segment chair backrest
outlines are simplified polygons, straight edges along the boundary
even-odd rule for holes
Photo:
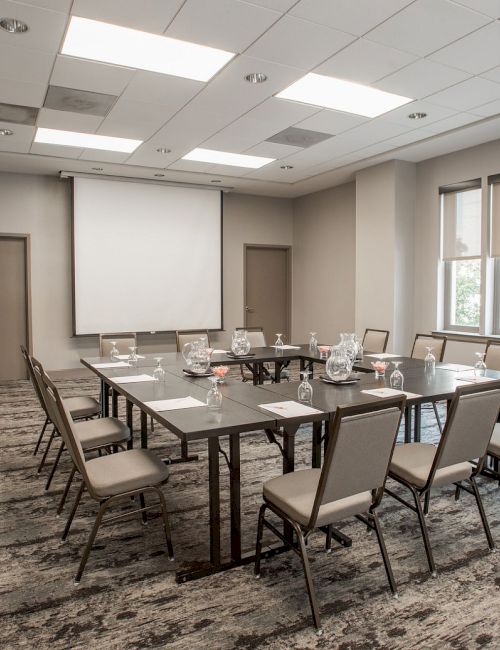
[[[373,491],[373,504],[378,505],[381,498],[394,448],[401,418],[407,398],[402,395],[395,397],[381,400],[367,404],[355,406],[338,407],[334,419],[316,496],[308,527],[314,529],[320,507],[330,502],[368,491]]]
[[[481,470],[483,460],[497,420],[500,408],[500,380],[486,384],[475,385],[457,388],[455,395],[450,406],[447,418],[427,484],[431,484],[436,471],[455,464],[469,461],[473,459],[479,459],[477,472]]]
[[[100,357],[109,357],[112,349],[112,342],[114,341],[120,354],[127,355],[130,353],[129,347],[137,346],[137,337],[136,333],[128,332],[130,333],[101,333],[99,336],[99,341]]]
[[[494,370],[500,371],[500,343],[493,341],[488,341],[486,349],[485,361],[487,368]]]
[[[43,396],[41,392],[33,370],[32,360],[25,346],[21,345],[21,350],[27,369],[29,377],[39,401],[42,408],[46,415],[50,419]]]
[[[433,347],[433,353],[437,361],[442,361],[444,355],[446,343],[446,336],[420,334],[416,334],[411,354],[411,358],[418,359],[425,359],[427,352],[426,347]]]
[[[243,331],[247,331],[247,336],[252,348],[261,347],[267,347],[265,336],[263,331],[263,327],[259,327],[255,326],[250,328],[244,327],[237,327],[236,330]]]
[[[177,352],[181,352],[184,345],[189,342],[200,339],[205,337],[207,346],[210,347],[210,339],[208,330],[176,330],[176,338]]]
[[[362,343],[364,350],[371,352],[378,353],[382,353],[386,351],[389,335],[389,331],[385,330],[371,329],[366,329],[365,332]]]
[[[451,339],[447,336],[446,346],[442,361],[452,363],[463,364],[472,366],[476,360],[475,353],[478,352],[485,352],[486,347],[484,343],[480,343],[473,341],[468,341]]]

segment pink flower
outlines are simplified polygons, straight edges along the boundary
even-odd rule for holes
[[[371,364],[375,371],[380,372],[385,372],[385,371],[389,364],[390,363],[386,362],[378,360],[379,361],[371,362]]]
[[[216,366],[212,368],[212,371],[215,376],[220,378],[224,378],[226,375],[229,369],[227,366]]]

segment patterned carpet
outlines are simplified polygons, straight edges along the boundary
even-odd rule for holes
[[[323,537],[317,533],[310,541],[310,555],[322,616],[324,636],[317,637],[312,626],[300,562],[293,554],[283,554],[263,563],[262,580],[254,581],[251,565],[180,586],[174,582],[174,572],[179,567],[208,557],[207,531],[208,525],[206,444],[191,445],[191,451],[200,455],[199,462],[173,466],[165,492],[171,519],[176,560],[173,564],[167,558],[159,520],[152,513],[147,528],[135,516],[101,529],[80,586],[73,586],[73,577],[96,510],[88,498],[83,501],[66,545],[59,542],[65,519],[54,514],[70,466],[66,457],[49,493],[43,489],[47,472],[36,478],[37,459],[31,455],[43,418],[29,382],[19,381],[0,385],[1,504],[0,573],[1,608],[0,647],[6,650],[25,648],[125,650],[148,648],[197,649],[302,649],[317,648],[346,650],[432,648],[500,648],[500,553],[490,555],[473,499],[465,494],[457,505],[449,488],[433,497],[428,522],[439,573],[436,579],[429,575],[415,515],[387,497],[381,507],[382,523],[401,597],[395,601],[390,595],[376,541],[356,520],[339,526],[353,538],[352,549],[336,547],[330,556],[322,551]],[[253,547],[262,482],[281,472],[281,458],[276,446],[268,444],[262,432],[246,435],[242,442],[242,521],[246,549]],[[479,482],[494,536],[500,545],[500,490],[495,482],[484,479]],[[178,453],[179,444],[174,435],[158,427],[150,445],[162,455]],[[99,394],[95,380],[59,381],[64,394]],[[297,437],[297,468],[307,467],[310,450],[310,430],[305,426]],[[228,520],[227,472],[224,467],[221,488],[224,521]],[[434,439],[436,432],[431,413],[424,417],[424,439]]]

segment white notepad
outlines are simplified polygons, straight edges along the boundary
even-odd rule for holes
[[[380,359],[401,358],[401,355],[390,353],[379,353],[377,354],[366,354],[363,356],[367,357],[371,357]]]
[[[458,372],[462,371],[473,370],[472,366],[465,365],[452,363],[448,363],[438,366],[439,371],[440,370],[446,370]]]
[[[213,354],[227,354],[229,350],[215,349],[213,350]]]
[[[177,398],[145,402],[145,405],[157,412],[176,410],[205,406],[205,403],[195,398],[189,396],[182,398]]]
[[[121,377],[117,377],[112,380],[118,384],[136,383],[143,382],[155,381],[154,377],[150,375],[144,374],[139,375],[127,376]]]
[[[125,354],[123,355],[116,355],[116,357],[115,358],[123,360],[128,360],[130,355]],[[146,357],[141,355],[136,355],[138,359],[143,359]]]
[[[273,345],[269,347],[285,350],[296,349],[300,349],[300,346],[288,345],[286,345],[280,346]]]
[[[121,361],[117,362],[106,362],[102,363],[90,364],[95,368],[102,368],[100,369],[107,368],[120,368],[129,367],[129,364],[125,362]]]
[[[283,417],[299,417],[317,414],[321,414],[322,411],[298,402],[292,401],[285,401],[281,402],[264,404],[258,405],[261,408],[279,415]]]
[[[498,381],[497,379],[486,377],[482,377],[469,376],[465,377],[456,377],[456,381],[471,383],[481,383],[494,381]]]
[[[403,394],[409,399],[413,399],[422,397],[421,395],[406,391],[401,391],[394,389],[385,387],[383,388],[368,390],[362,390],[361,392],[365,394],[371,395],[377,397],[384,398],[397,396]]]

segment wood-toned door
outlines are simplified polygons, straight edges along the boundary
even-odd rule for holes
[[[267,344],[272,346],[276,339],[276,333],[283,333],[285,343],[290,343],[290,248],[285,246],[245,245],[245,315],[244,322],[246,327],[263,326]]]
[[[20,350],[20,344],[28,347],[28,279],[27,275],[28,263],[28,245],[26,237],[18,236],[0,236],[0,381],[27,378],[25,366]]]

